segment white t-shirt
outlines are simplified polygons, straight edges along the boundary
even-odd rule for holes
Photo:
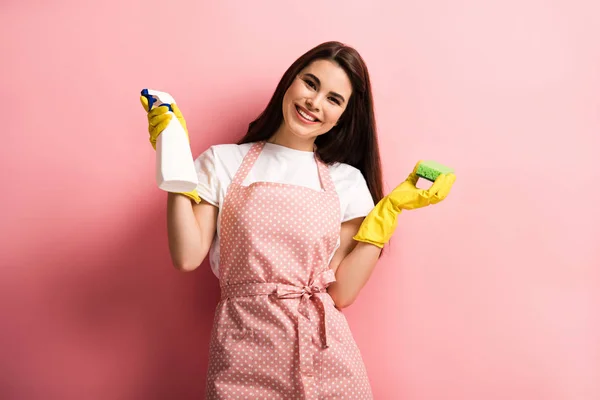
[[[301,151],[270,143],[266,143],[258,158],[242,184],[246,186],[258,181],[282,183],[298,185],[320,190],[321,186],[316,163],[313,152]],[[214,145],[196,158],[195,165],[199,180],[197,191],[202,200],[218,207],[222,204],[228,187],[241,164],[244,157],[250,149],[253,143],[240,144],[232,144]],[[344,163],[337,163],[328,167],[340,201],[341,213],[341,223],[356,218],[365,216],[374,208],[374,203],[362,173],[356,168]],[[209,257],[211,268],[215,275],[219,277],[219,257],[220,213],[217,222],[217,231],[211,247]],[[336,251],[339,246],[340,242],[338,237]]]

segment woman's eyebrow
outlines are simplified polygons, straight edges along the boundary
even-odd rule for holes
[[[320,79],[311,73],[307,73],[305,74],[308,78],[309,77],[315,81],[318,86],[320,86]],[[338,93],[334,92],[331,92],[331,95],[340,99],[341,102],[345,102],[345,100],[343,96]]]

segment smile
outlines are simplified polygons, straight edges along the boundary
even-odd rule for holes
[[[320,121],[313,115],[306,110],[296,105],[295,108],[297,113],[302,120],[307,123],[316,123]]]

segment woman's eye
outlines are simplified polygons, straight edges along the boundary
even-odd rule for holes
[[[305,81],[308,86],[314,89],[316,89],[316,85],[311,81],[309,80],[307,80]]]
[[[340,105],[340,101],[335,97],[330,97],[330,100],[335,103],[335,104]]]

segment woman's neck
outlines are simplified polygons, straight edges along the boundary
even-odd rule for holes
[[[314,146],[315,138],[310,138],[304,139],[296,137],[293,133],[289,132],[285,132],[285,126],[281,126],[267,141],[269,143],[276,144],[282,146],[301,151],[314,152]]]

